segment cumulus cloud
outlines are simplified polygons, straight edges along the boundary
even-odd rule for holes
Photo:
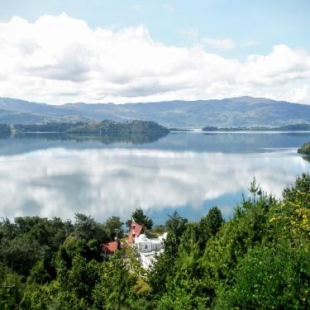
[[[153,39],[146,26],[140,25],[120,29],[102,28],[91,29],[86,22],[63,15],[57,16],[43,15],[34,24],[18,17],[6,22],[0,23],[0,64],[1,68],[0,79],[0,96],[12,97],[57,104],[76,101],[93,102],[113,102],[117,103],[182,99],[187,100],[218,98],[247,95],[310,103],[310,91],[308,86],[310,82],[310,56],[308,52],[292,49],[288,46],[281,44],[275,46],[268,55],[249,55],[246,60],[242,61],[207,52],[202,45],[195,45],[189,48],[165,45]],[[228,50],[235,46],[232,39],[203,38],[205,44]],[[185,34],[192,37],[197,35],[193,29]]]
[[[285,45],[279,45],[274,47],[272,53],[266,56],[256,55],[249,56],[242,72],[243,77],[242,80],[248,83],[269,86],[274,86],[286,84],[299,79],[309,79],[310,75],[310,55],[303,51],[294,51]]]

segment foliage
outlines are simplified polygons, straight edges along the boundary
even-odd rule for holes
[[[97,283],[93,292],[93,296],[95,303],[95,309],[130,309],[135,300],[134,288],[137,282],[137,277],[133,274],[129,272],[128,265],[126,261],[122,256],[122,252],[119,252],[108,261],[104,262],[101,267],[101,272],[100,281]]]
[[[197,230],[198,234],[196,237],[199,244],[201,250],[204,250],[207,242],[211,237],[216,235],[219,230],[224,222],[224,219],[221,212],[218,208],[219,207],[212,207],[204,218],[202,218],[198,224]]]
[[[113,239],[116,237],[121,238],[124,236],[124,232],[123,228],[122,228],[124,224],[119,217],[115,216],[112,216],[106,220],[105,227],[105,229],[109,239]]]
[[[10,268],[20,274],[28,276],[31,269],[35,264],[45,256],[46,269],[50,272],[53,273],[52,267],[47,265],[51,262],[53,253],[55,253],[60,245],[65,239],[67,234],[72,230],[72,226],[70,222],[63,222],[59,219],[47,220],[46,218],[32,217],[16,217],[13,224],[7,219],[3,219],[2,223],[0,223],[0,259]]]
[[[17,308],[17,307],[20,302],[22,298],[22,293],[23,289],[22,278],[21,276],[13,272],[7,267],[4,264],[0,263],[0,309],[8,310]]]
[[[151,272],[150,279],[155,294],[157,294],[158,302],[158,309],[205,309],[210,302],[211,296],[209,291],[208,282],[205,282],[203,276],[205,269],[201,261],[208,240],[216,235],[224,221],[221,212],[216,206],[209,210],[208,214],[197,223],[188,223],[187,220],[181,217],[175,212],[169,219],[166,224],[168,228],[168,237],[165,246],[165,251],[159,258],[154,268]],[[157,287],[160,282],[161,290]]]
[[[219,294],[215,309],[309,309],[310,305],[310,263],[307,249],[303,248],[295,248],[289,247],[285,242],[271,247],[260,245],[250,250],[240,261],[236,269],[232,285],[223,285],[219,290]]]
[[[137,223],[141,225],[143,225],[143,227],[147,229],[151,229],[153,225],[153,220],[147,216],[141,208],[136,208],[133,212],[131,216],[131,219],[132,219]],[[127,220],[127,226],[130,226],[131,220],[129,220],[128,222]]]
[[[164,225],[155,225],[152,229],[152,233],[153,233],[157,235],[161,235],[166,232],[166,226]]]
[[[154,267],[151,271],[149,275],[149,282],[153,293],[156,298],[160,299],[162,295],[166,292],[167,288],[167,284],[168,278],[173,276],[175,273],[175,261],[177,257],[178,253],[178,248],[180,243],[181,237],[185,230],[187,219],[183,218],[175,211],[169,218],[166,223],[167,233],[168,233],[167,238],[164,243],[165,250],[164,253],[159,256],[157,261]]]
[[[308,142],[306,143],[299,148],[298,149],[298,153],[304,154],[306,155],[310,155],[310,142]]]

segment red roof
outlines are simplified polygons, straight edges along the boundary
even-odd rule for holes
[[[128,238],[128,242],[129,244],[133,244],[135,239],[135,237],[139,237],[143,229],[143,225],[141,225],[137,223],[133,220],[132,221],[130,227]]]
[[[113,254],[118,248],[118,241],[111,241],[111,242],[104,244],[100,245],[102,246],[102,251],[107,254]]]

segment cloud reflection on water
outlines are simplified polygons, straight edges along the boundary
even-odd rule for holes
[[[17,155],[0,157],[0,197],[0,215],[11,218],[26,215],[37,215],[50,218],[56,216],[66,219],[74,219],[74,213],[78,212],[90,215],[98,220],[104,220],[111,215],[117,215],[126,220],[135,208],[139,206],[154,214],[171,208],[171,213],[181,207],[190,206],[195,210],[199,210],[207,203],[212,205],[215,200],[220,208],[221,197],[238,195],[242,192],[246,193],[254,175],[265,191],[280,196],[284,186],[293,183],[297,174],[309,170],[309,164],[300,157],[285,150],[267,153],[229,154],[186,151],[182,152],[136,149],[96,149],[70,150],[62,148],[54,148]],[[237,203],[232,200],[229,207],[225,201],[222,211],[228,217]],[[241,200],[240,195],[235,200]]]

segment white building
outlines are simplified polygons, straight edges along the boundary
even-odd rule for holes
[[[164,233],[164,234],[155,239],[149,239],[143,234],[139,235],[135,240],[135,244],[137,247],[139,254],[141,263],[143,268],[148,269],[151,267],[156,259],[157,255],[163,252],[164,248],[164,241],[167,237],[167,233]]]

